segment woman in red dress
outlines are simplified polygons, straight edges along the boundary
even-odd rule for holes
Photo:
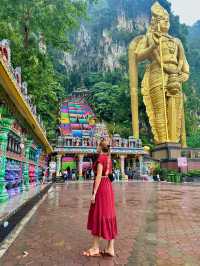
[[[91,204],[89,212],[88,217],[87,229],[90,230],[94,238],[92,247],[88,250],[83,253],[83,255],[88,256],[99,256],[101,255],[99,246],[99,242],[101,237],[109,241],[106,249],[104,250],[104,254],[107,255],[114,256],[114,240],[117,234],[117,226],[115,210],[114,199],[114,195],[111,182],[108,176],[108,174],[112,172],[112,162],[109,155],[109,145],[104,139],[99,146],[100,150],[100,154],[97,160],[94,165],[95,178],[93,186],[93,191],[91,199]]]

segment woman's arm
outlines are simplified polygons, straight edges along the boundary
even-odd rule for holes
[[[97,168],[97,175],[95,181],[94,190],[91,201],[93,202],[91,203],[95,203],[95,197],[100,183],[102,175],[103,168],[102,164],[98,163]]]

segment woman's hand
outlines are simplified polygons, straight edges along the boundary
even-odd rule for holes
[[[92,193],[91,202],[93,204],[95,204],[95,196],[97,195],[93,194]]]

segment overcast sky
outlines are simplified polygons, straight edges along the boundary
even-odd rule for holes
[[[175,14],[180,16],[180,21],[189,25],[191,25],[197,21],[198,20],[200,20],[200,0],[169,0],[172,4],[172,12],[173,10]]]

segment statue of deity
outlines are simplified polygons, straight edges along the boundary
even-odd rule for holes
[[[182,44],[180,40],[168,34],[170,25],[169,22],[169,13],[157,2],[155,2],[151,9],[152,16],[150,24],[146,34],[136,37],[131,43],[129,47],[129,70],[131,95],[132,117],[133,129],[134,137],[139,138],[138,113],[138,98],[137,94],[138,78],[138,71],[137,67],[139,62],[146,60],[150,63],[146,65],[146,69],[142,83],[142,94],[154,138],[155,144],[160,144],[169,142],[176,143],[181,143],[183,147],[186,146],[186,140],[183,96],[182,85],[189,77],[189,66],[187,62]]]

